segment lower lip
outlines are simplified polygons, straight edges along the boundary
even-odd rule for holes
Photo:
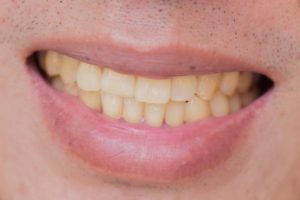
[[[248,107],[237,113],[224,117],[208,119],[194,123],[187,124],[180,127],[174,128],[165,127],[155,128],[142,124],[133,125],[122,121],[118,121],[110,119],[98,113],[93,112],[83,105],[75,98],[54,90],[38,74],[33,67],[29,67],[29,73],[32,78],[35,91],[40,101],[45,120],[51,133],[65,146],[67,150],[77,157],[89,164],[92,169],[121,180],[139,181],[146,182],[170,183],[197,177],[203,173],[225,163],[229,158],[233,156],[236,149],[250,132],[246,132],[247,127],[255,122],[256,110],[261,109],[266,103],[269,95],[265,95],[254,102]]]

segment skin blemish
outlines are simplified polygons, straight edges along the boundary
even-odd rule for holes
[[[193,66],[189,66],[190,71],[195,71],[196,67],[192,65]]]
[[[29,192],[27,186],[23,183],[21,183],[18,188],[18,191],[23,197],[28,196]]]

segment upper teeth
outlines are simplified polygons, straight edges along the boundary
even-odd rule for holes
[[[103,69],[103,75],[100,82],[101,86],[101,90],[106,92],[109,93],[121,96],[128,97],[133,97],[135,94],[135,88],[136,78],[132,75],[121,74],[108,69]],[[98,68],[100,67],[95,67]]]
[[[123,118],[125,120],[132,123],[137,123],[144,119],[149,125],[156,126],[161,126],[163,122],[171,126],[177,126],[187,122],[191,122],[213,116],[223,116],[240,110],[244,100],[244,106],[252,101],[258,94],[254,91],[249,91],[252,85],[252,73],[248,72],[231,72],[197,76],[193,75],[187,76],[180,76],[164,79],[152,79],[144,77],[119,73],[108,68],[101,68],[97,66],[81,62],[70,57],[62,55],[52,51],[39,53],[39,63],[46,72],[48,76],[52,78],[54,87],[61,89],[75,96],[79,95],[82,102],[89,107],[98,111],[102,110],[104,114],[117,119]]]
[[[101,82],[100,84],[101,78],[101,72],[100,68],[94,66],[89,64],[84,63],[80,63],[77,73],[76,79],[77,81],[78,86],[82,89],[88,91],[99,91],[101,88]]]

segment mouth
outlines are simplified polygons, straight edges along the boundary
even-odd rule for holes
[[[255,116],[265,105],[273,84],[272,80],[263,74],[251,71],[251,67],[243,68],[236,64],[228,66],[199,68],[195,65],[184,71],[164,68],[160,71],[156,69],[144,68],[140,70],[125,62],[123,68],[104,65],[68,52],[48,50],[36,51],[29,59],[30,71],[44,115],[50,131],[64,146],[68,151],[100,173],[125,181],[171,183],[194,178],[209,170],[221,165],[233,155],[243,138],[248,135],[247,129],[255,120]],[[225,63],[235,63],[227,58]]]

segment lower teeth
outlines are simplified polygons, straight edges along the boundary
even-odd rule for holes
[[[238,111],[252,102],[258,97],[258,89],[254,86],[258,85],[253,80],[253,73],[245,72],[233,72],[196,76],[182,76],[161,80],[151,79],[118,73],[106,68],[102,68],[77,61],[66,56],[60,55],[54,52],[47,52],[39,55],[40,64],[45,71],[49,79],[52,86],[73,96],[78,96],[81,102],[93,110],[115,119],[122,119],[130,123],[140,123],[144,120],[148,125],[158,127],[163,125],[164,123],[172,127],[179,126],[183,124],[213,117],[225,116]]]

